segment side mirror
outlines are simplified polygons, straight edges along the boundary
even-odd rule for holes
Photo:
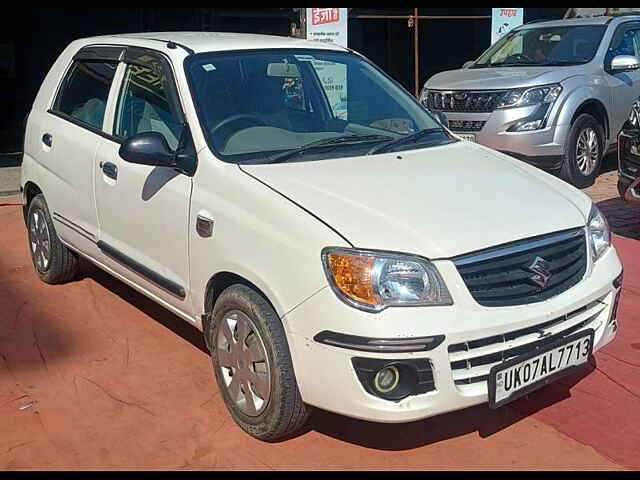
[[[466,69],[469,68],[475,64],[475,62],[473,61],[467,61],[462,65],[462,69]]]
[[[120,157],[130,163],[153,166],[168,167],[177,167],[176,160],[177,154],[171,150],[164,136],[156,132],[143,132],[126,139],[121,145],[119,152]]]
[[[612,59],[611,64],[610,71],[613,73],[619,73],[628,71],[632,71],[636,70],[640,68],[640,60],[638,57],[629,55],[618,55]]]

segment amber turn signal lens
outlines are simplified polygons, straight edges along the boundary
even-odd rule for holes
[[[335,284],[342,293],[355,300],[368,305],[379,305],[381,302],[380,298],[374,291],[372,283],[372,272],[375,258],[370,256],[348,255],[334,253],[330,253],[327,257],[329,267],[333,275]]]

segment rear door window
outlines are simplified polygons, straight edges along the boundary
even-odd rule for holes
[[[117,62],[89,61],[75,61],[67,74],[54,104],[53,110],[91,127],[102,130],[108,97],[117,67]]]

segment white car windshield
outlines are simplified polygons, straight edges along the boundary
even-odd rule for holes
[[[598,25],[586,26],[530,27],[517,30],[504,36],[476,61],[472,68],[527,66],[552,66],[573,65],[586,63],[592,60],[599,46],[606,27]]]
[[[211,149],[223,160],[235,163],[267,163],[314,160],[428,147],[454,141],[451,135],[408,93],[367,61],[354,54],[319,50],[270,50],[198,54],[187,59],[186,70],[200,122]]]

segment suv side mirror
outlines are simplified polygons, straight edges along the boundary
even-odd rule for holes
[[[636,70],[640,68],[640,60],[638,57],[629,55],[618,55],[612,59],[611,64],[610,71],[613,73],[618,73]]]
[[[119,154],[121,158],[130,163],[153,166],[170,167],[176,167],[176,153],[171,150],[164,136],[157,132],[143,132],[130,137],[123,142],[119,150]]]
[[[475,62],[473,61],[467,61],[462,65],[462,69],[466,69],[474,65]]]

